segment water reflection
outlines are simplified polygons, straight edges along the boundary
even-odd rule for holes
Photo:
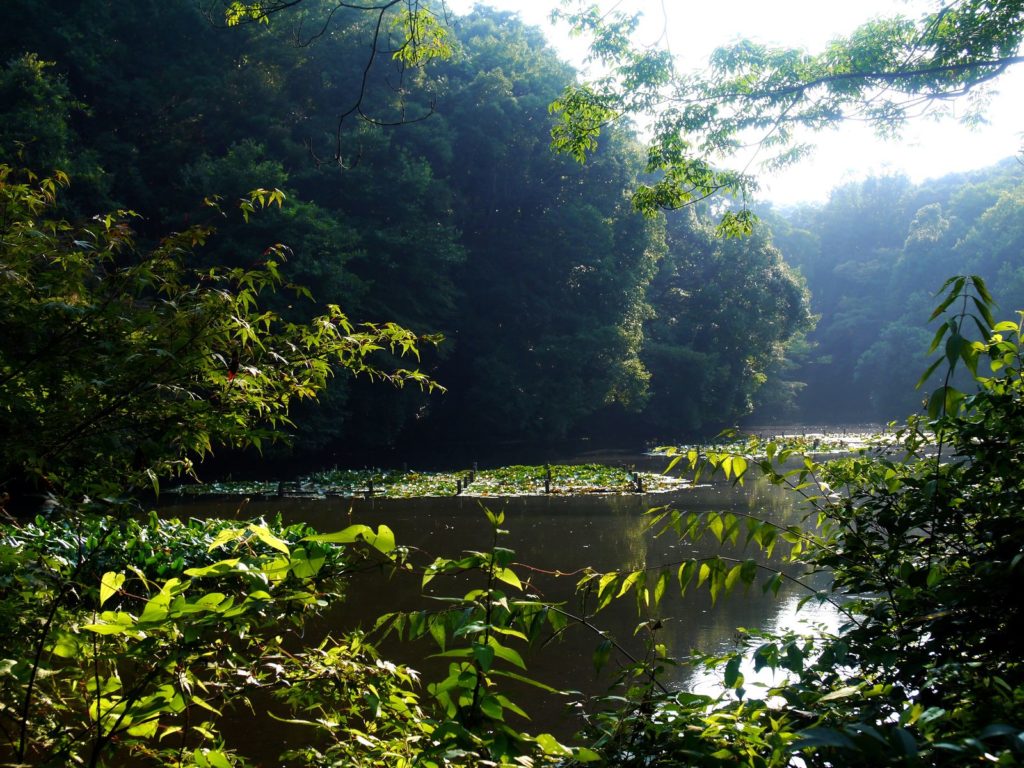
[[[594,604],[581,604],[574,586],[585,567],[608,571],[673,564],[690,557],[719,554],[745,556],[729,545],[680,543],[671,533],[656,538],[648,529],[647,510],[656,505],[671,505],[683,511],[719,510],[755,514],[783,523],[800,519],[792,497],[759,480],[739,489],[726,485],[705,486],[664,496],[525,497],[487,500],[489,508],[506,512],[504,527],[510,532],[499,543],[516,551],[517,568],[529,592],[547,600],[564,602],[568,612],[591,613]],[[466,550],[487,550],[492,533],[478,499],[456,498],[341,500],[284,499],[254,501],[241,509],[236,502],[217,502],[166,508],[166,514],[232,517],[273,516],[280,513],[286,522],[306,522],[325,533],[355,523],[390,525],[400,543],[418,550],[424,564],[439,555],[454,557]],[[695,649],[711,653],[735,642],[736,627],[773,628],[792,620],[801,592],[785,583],[777,598],[764,597],[758,583],[746,592],[742,587],[713,606],[707,590],[690,590],[685,598],[669,589],[660,609],[662,624],[658,638],[678,657]],[[420,593],[420,575],[371,573],[357,576],[345,600],[314,630],[323,634],[371,626],[376,617],[387,612],[437,607]],[[582,627],[575,627],[550,646],[524,653],[531,676],[553,686],[596,694],[604,692],[614,676],[615,664],[596,675],[590,658],[600,638]],[[542,697],[532,688],[511,695],[534,715],[533,729],[566,732],[574,728],[564,711],[565,699]],[[633,635],[638,618],[634,601],[621,601],[592,620],[635,654],[642,653],[642,642]],[[421,670],[427,682],[446,669],[447,661],[426,658],[437,650],[429,641],[413,644],[389,644],[386,653]],[[468,585],[438,577],[429,587],[434,594],[464,594]],[[677,686],[708,685],[685,667],[678,667],[669,682]]]

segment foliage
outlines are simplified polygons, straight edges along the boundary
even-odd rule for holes
[[[561,693],[528,677],[517,645],[566,628],[564,614],[530,596],[517,597],[524,585],[511,567],[514,551],[498,546],[504,514],[487,512],[494,534],[491,551],[437,559],[422,570],[422,585],[467,573],[480,575],[484,585],[459,596],[436,597],[440,610],[381,616],[373,632],[410,640],[428,636],[439,646],[438,659],[452,659],[447,676],[420,689],[418,673],[383,659],[362,633],[322,638],[311,620],[332,604],[351,573],[369,569],[412,571],[414,566],[387,526],[353,525],[335,533],[317,534],[305,526],[229,521],[162,521],[152,513],[146,523],[123,517],[129,509],[96,506],[61,510],[60,518],[0,528],[0,625],[10,640],[0,659],[0,757],[21,764],[106,766],[132,761],[148,765],[216,767],[247,764],[245,744],[232,742],[219,728],[243,708],[262,707],[276,720],[310,734],[281,756],[291,764],[318,766],[381,766],[562,765],[567,758],[586,763],[600,759],[592,749],[567,747],[550,734],[529,735],[511,720],[528,716],[504,691],[506,683],[531,685],[555,696]]]
[[[1021,165],[1011,160],[993,167],[915,184],[901,177],[883,177],[837,187],[826,204],[785,211],[759,210],[772,231],[774,244],[807,281],[813,311],[820,316],[817,327],[807,336],[814,349],[793,375],[808,385],[797,397],[802,421],[834,423],[865,421],[883,422],[919,408],[920,396],[912,389],[935,325],[926,328],[919,321],[928,314],[931,297],[926,289],[935,274],[963,270],[984,277],[1000,307],[1024,306],[1024,288],[1017,266],[1022,240]]]
[[[757,188],[754,176],[719,165],[753,144],[759,149],[761,167],[771,169],[790,164],[804,157],[810,149],[803,141],[807,131],[820,131],[847,119],[865,120],[883,134],[896,133],[909,117],[922,113],[949,113],[955,97],[971,96],[964,120],[982,119],[987,85],[1010,66],[1024,61],[1019,52],[1024,38],[1024,12],[1019,1],[992,3],[987,0],[953,0],[941,3],[915,21],[902,16],[870,20],[844,38],[836,38],[821,53],[774,48],[744,39],[713,52],[706,72],[676,73],[666,50],[636,46],[631,39],[639,19],[613,7],[605,14],[592,2],[580,0],[557,14],[591,40],[591,57],[603,66],[594,82],[570,84],[554,107],[560,119],[552,134],[555,148],[581,158],[596,145],[600,127],[620,118],[641,116],[655,125],[648,152],[648,172],[659,174],[655,181],[639,188],[633,202],[645,213],[691,205],[713,194],[724,193],[742,197],[745,209],[748,194]],[[721,222],[726,233],[740,233],[750,220],[726,215]]]
[[[55,0],[11,0],[4,9],[11,23],[0,30],[0,56],[10,61],[0,148],[21,142],[37,168],[63,168],[76,182],[56,201],[69,221],[101,211],[130,208],[141,214],[132,224],[144,244],[210,218],[194,204],[205,196],[234,201],[256,188],[281,189],[286,199],[246,224],[237,216],[218,219],[216,236],[194,257],[196,266],[249,268],[268,243],[288,244],[288,279],[310,287],[316,304],[268,296],[260,304],[292,322],[309,322],[318,304],[338,304],[351,317],[390,320],[421,335],[442,333],[451,343],[424,352],[421,369],[450,388],[445,398],[428,398],[415,388],[386,392],[361,380],[338,380],[317,403],[293,409],[296,452],[401,444],[417,447],[436,439],[552,439],[631,424],[644,439],[660,416],[636,417],[656,392],[672,389],[665,366],[659,382],[650,369],[653,349],[679,351],[674,339],[652,341],[650,319],[663,295],[652,285],[665,255],[690,262],[711,285],[731,282],[712,242],[691,257],[667,253],[666,222],[637,216],[628,200],[647,163],[642,145],[625,126],[603,132],[601,149],[584,165],[550,153],[551,104],[576,77],[542,38],[510,14],[480,10],[461,18],[444,16],[441,7],[390,0],[363,11],[324,1],[242,4],[270,16],[270,22],[223,27],[225,3],[178,0],[114,4],[89,0],[70,9]],[[695,378],[694,399],[704,402],[719,387],[739,386],[734,413],[722,413],[723,424],[736,421],[757,386],[787,337],[745,342],[737,334],[743,381],[724,381],[728,367],[711,360]],[[435,13],[453,53],[411,69],[391,59],[407,33],[405,13]],[[381,45],[366,72],[378,13],[383,13]],[[378,124],[363,119],[338,119],[354,103]],[[27,68],[22,57],[27,49],[52,65]],[[764,329],[786,328],[786,317],[765,317]],[[735,240],[725,250],[742,261],[745,247]],[[400,361],[377,357],[377,365],[401,367]],[[673,436],[694,425],[681,419]],[[791,288],[772,282],[786,296]]]
[[[224,481],[171,488],[167,492],[191,496],[228,495],[279,495],[287,493],[395,498],[465,495],[475,497],[531,495],[546,493],[560,494],[661,492],[681,488],[685,482],[669,476],[595,464],[581,465],[513,466],[482,470],[466,469],[453,472],[419,472],[414,470],[334,469],[316,472],[287,484],[274,480],[252,481]]]
[[[217,722],[259,690],[274,694],[273,716],[317,735],[288,752],[288,759],[315,765],[416,765],[533,764],[680,765],[952,765],[979,758],[1009,765],[1021,759],[1022,662],[1018,645],[1021,548],[1020,449],[1024,318],[994,324],[988,288],[979,277],[948,280],[935,317],[950,310],[932,344],[947,375],[929,399],[929,414],[910,419],[891,444],[823,464],[804,452],[810,446],[753,439],[741,450],[729,445],[677,453],[697,476],[739,482],[754,471],[806,498],[809,518],[804,525],[785,524],[742,513],[653,509],[649,524],[659,535],[718,542],[720,552],[622,572],[586,571],[580,580],[581,615],[524,594],[512,551],[499,546],[504,515],[486,511],[494,534],[490,549],[435,560],[421,571],[423,587],[452,584],[457,594],[432,593],[436,609],[384,615],[374,630],[408,640],[431,638],[450,665],[421,692],[414,672],[383,660],[362,635],[306,640],[300,648],[287,645],[290,625],[300,637],[305,620],[329,603],[351,571],[369,567],[405,572],[418,570],[387,527],[358,525],[328,535],[263,523],[132,522],[121,510],[95,506],[4,529],[0,556],[1,622],[12,643],[0,668],[6,751],[20,763],[108,765],[132,757],[163,765],[233,765],[241,760],[217,733]],[[829,569],[832,585],[804,584],[809,601],[829,602],[844,621],[837,633],[748,632],[737,651],[678,660],[658,637],[660,604],[669,591],[708,590],[713,601],[742,586],[774,594],[783,582],[800,583],[804,574]],[[503,686],[523,683],[559,694],[526,674],[518,646],[575,627],[597,633],[596,666],[623,653],[617,691],[588,707],[584,747],[566,746],[550,734],[529,735],[514,720],[526,714]],[[635,601],[649,652],[636,658],[596,626],[594,614],[622,599]],[[667,690],[660,676],[681,660],[720,672],[724,687],[718,696]],[[953,372],[962,365],[971,372],[978,389],[969,395],[953,386]],[[466,591],[465,578],[484,580]]]
[[[753,470],[805,497],[810,526],[781,527],[768,521],[716,513],[658,512],[653,524],[691,541],[711,535],[720,542],[745,542],[766,556],[783,546],[785,559],[833,574],[828,592],[810,587],[807,600],[830,600],[845,619],[837,635],[748,632],[739,652],[696,660],[721,672],[725,689],[718,697],[663,693],[648,685],[618,710],[594,718],[606,758],[614,765],[738,764],[757,766],[811,765],[960,765],[979,759],[1009,765],[1022,760],[1022,661],[1018,642],[1021,549],[1020,462],[1022,333],[1020,321],[991,322],[991,298],[981,278],[964,276],[947,281],[936,316],[955,306],[932,347],[946,349],[936,365],[948,372],[931,396],[928,417],[913,417],[897,433],[897,451],[864,450],[857,456],[822,464],[784,444],[753,439],[744,452],[691,450],[676,457],[701,473],[721,474],[737,483]],[[719,556],[681,562],[677,572],[648,570],[588,575],[582,586],[595,590],[600,606],[633,592],[644,611],[653,610],[670,584],[707,586],[715,596],[766,573],[765,591],[792,576],[759,559],[733,560]],[[966,394],[950,386],[952,373],[961,362],[971,371],[977,391]],[[746,678],[752,672],[772,671],[771,679]],[[980,341],[968,340],[973,329],[981,331]]]
[[[0,301],[5,309],[0,324],[0,413],[5,435],[1,481],[17,494],[20,483],[31,482],[60,493],[104,495],[185,471],[217,446],[259,446],[282,434],[292,402],[317,396],[336,368],[393,382],[435,386],[423,373],[408,370],[382,371],[371,363],[371,354],[381,349],[416,355],[419,338],[394,324],[354,326],[336,305],[307,324],[295,324],[259,307],[261,296],[286,286],[278,267],[288,252],[282,244],[266,247],[257,266],[195,270],[185,260],[215,232],[211,226],[195,225],[169,236],[149,251],[136,247],[129,210],[99,216],[83,226],[50,217],[59,189],[68,183],[65,175],[42,179],[1,166],[0,171]],[[238,203],[244,217],[282,201],[279,191],[256,190]]]
[[[411,640],[429,635],[440,648],[435,658],[452,659],[444,679],[429,684],[428,691],[440,706],[446,719],[434,734],[447,757],[471,752],[500,765],[563,765],[566,758],[584,764],[600,759],[591,749],[566,747],[550,734],[528,735],[505,720],[508,715],[529,719],[528,713],[502,692],[501,681],[507,679],[559,695],[559,691],[526,676],[526,664],[512,643],[537,641],[547,625],[557,633],[566,627],[566,617],[558,610],[531,597],[516,597],[524,588],[520,577],[510,566],[516,553],[499,545],[505,514],[483,509],[494,532],[489,552],[472,551],[457,559],[439,557],[425,569],[422,582],[424,588],[437,578],[469,572],[479,574],[484,584],[461,595],[438,597],[444,607],[440,610],[383,615],[375,628]],[[427,759],[436,750],[426,749]]]
[[[287,685],[288,676],[274,661],[288,655],[281,643],[335,597],[339,576],[352,568],[401,559],[385,526],[376,533],[357,525],[332,537],[348,546],[323,541],[303,526],[272,527],[261,521],[239,527],[220,521],[184,524],[152,518],[145,523],[111,517],[129,510],[105,508],[64,509],[60,520],[5,526],[0,535],[0,587],[5,644],[0,677],[0,719],[4,736],[0,752],[6,761],[44,765],[115,765],[134,758],[161,765],[225,766],[238,763],[217,732],[225,708],[242,705],[255,690]],[[342,643],[362,684],[406,680],[400,669],[374,667],[373,651],[352,638]]]
[[[734,421],[752,410],[754,398],[766,381],[771,368],[784,360],[788,345],[813,326],[807,291],[800,278],[790,270],[761,230],[746,238],[724,240],[715,237],[711,226],[688,211],[668,216],[667,240],[669,248],[651,284],[649,295],[654,311],[645,325],[646,342],[642,358],[652,374],[651,397],[642,416],[664,438],[676,438],[679,434],[722,429],[728,414]]]

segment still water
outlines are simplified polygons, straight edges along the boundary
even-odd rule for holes
[[[416,560],[425,565],[437,556],[456,557],[466,550],[488,550],[493,533],[481,506],[506,513],[499,545],[516,551],[515,568],[528,593],[562,603],[573,614],[583,610],[574,588],[581,570],[590,567],[603,572],[667,565],[700,555],[752,556],[715,542],[681,542],[670,533],[656,538],[649,529],[648,509],[669,505],[682,511],[732,511],[765,517],[781,523],[797,522],[802,516],[792,497],[760,480],[738,488],[725,484],[701,486],[667,494],[544,496],[479,499],[465,497],[405,499],[257,499],[241,507],[237,501],[208,501],[164,508],[165,514],[179,516],[255,517],[281,514],[285,522],[305,522],[325,533],[356,523],[391,526],[399,543],[417,551]],[[713,653],[734,645],[738,627],[774,629],[793,626],[802,621],[835,622],[826,612],[795,608],[806,592],[787,582],[776,597],[764,597],[757,581],[748,592],[741,587],[712,605],[707,589],[689,590],[684,598],[669,589],[659,611],[659,639],[679,658],[694,650]],[[334,608],[311,634],[337,633],[361,626],[368,629],[382,613],[438,607],[420,589],[420,575],[371,573],[355,577],[344,602]],[[521,649],[531,676],[556,688],[596,695],[607,691],[617,667],[615,658],[598,674],[591,661],[600,637],[578,625],[542,649]],[[551,731],[567,737],[576,727],[564,697],[557,697],[526,687],[509,694],[534,717],[525,730]],[[633,634],[639,618],[634,600],[623,600],[591,620],[634,653],[642,654],[642,644]],[[442,677],[448,661],[428,658],[439,649],[430,640],[411,644],[384,643],[384,654],[421,671],[425,683]],[[680,687],[705,689],[715,683],[684,665],[674,669],[667,683]],[[461,578],[457,583],[440,577],[428,586],[435,595],[459,595],[479,585]],[[254,749],[265,754],[280,753],[283,740],[302,736],[274,729],[275,743]]]

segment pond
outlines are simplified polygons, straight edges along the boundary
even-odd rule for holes
[[[509,531],[498,544],[516,551],[514,568],[524,583],[525,591],[551,601],[564,601],[569,612],[592,611],[592,606],[581,606],[574,590],[580,572],[588,566],[603,571],[659,566],[698,556],[739,554],[735,548],[712,541],[698,545],[678,541],[671,533],[656,538],[649,529],[648,509],[665,505],[687,511],[729,511],[766,517],[781,523],[797,522],[801,516],[792,496],[757,479],[740,488],[725,484],[704,485],[663,494],[525,496],[504,498],[316,499],[299,498],[259,499],[241,505],[237,500],[206,500],[166,506],[162,512],[168,516],[271,517],[280,513],[286,523],[303,521],[326,533],[354,523],[392,527],[398,543],[417,550],[417,561],[426,564],[437,556],[456,557],[466,550],[488,550],[493,532],[481,506],[506,513],[503,528]],[[670,590],[659,611],[663,623],[658,638],[678,657],[694,649],[715,653],[734,644],[738,627],[775,629],[802,620],[835,622],[827,613],[808,605],[797,617],[796,604],[808,593],[786,582],[775,597],[762,595],[760,578],[748,591],[740,587],[713,606],[707,590],[690,590],[684,598]],[[421,576],[401,573],[392,577],[376,572],[355,576],[345,600],[312,629],[312,636],[371,626],[379,614],[436,607],[420,588]],[[594,696],[605,692],[615,676],[616,658],[597,674],[591,659],[601,638],[582,626],[574,626],[552,644],[523,652],[530,676],[555,687]],[[579,726],[568,708],[570,698],[554,696],[525,686],[508,694],[534,718],[525,730],[553,732],[567,738]],[[439,649],[430,641],[402,644],[388,640],[382,647],[387,656],[422,671],[424,683],[443,677],[448,660],[429,658]],[[633,635],[638,617],[634,600],[622,600],[592,620],[633,653],[641,653],[643,644]],[[303,738],[302,732],[276,727],[245,731],[258,765],[260,754],[279,754],[287,740]],[[438,577],[427,588],[431,595],[460,595],[481,583],[470,583],[465,575],[458,582]],[[685,665],[674,669],[667,683],[678,687],[705,688],[712,683]],[[660,457],[644,463],[664,464]]]

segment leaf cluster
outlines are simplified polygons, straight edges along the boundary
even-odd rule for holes
[[[356,325],[334,304],[304,324],[289,321],[260,305],[275,290],[295,288],[284,281],[280,268],[288,253],[284,246],[271,244],[251,267],[191,268],[191,255],[213,235],[213,227],[198,224],[167,236],[151,249],[138,247],[130,224],[135,215],[126,210],[99,216],[81,226],[48,216],[67,177],[39,178],[4,166],[0,168],[0,301],[5,309],[0,325],[0,418],[5,435],[0,481],[16,493],[32,485],[57,493],[101,495],[159,482],[162,477],[190,471],[193,461],[208,455],[218,446],[257,447],[284,436],[293,403],[317,397],[337,370],[432,389],[438,385],[416,370],[382,370],[373,363],[374,353],[385,350],[400,356],[418,356],[418,344],[426,340],[392,323]],[[258,189],[239,203],[244,216],[283,202],[280,191]]]
[[[819,131],[851,118],[866,121],[883,134],[895,134],[912,115],[948,112],[948,103],[957,96],[983,94],[985,85],[1013,65],[1024,61],[1019,52],[1024,35],[1024,13],[1019,2],[990,3],[985,0],[950,0],[916,20],[900,16],[870,20],[846,37],[835,39],[817,55],[798,49],[779,49],[745,39],[713,52],[706,72],[676,73],[666,51],[634,44],[632,37],[637,18],[615,9],[603,13],[589,1],[557,14],[590,39],[591,56],[602,63],[605,73],[590,82],[571,86],[554,106],[559,119],[553,131],[554,147],[581,159],[596,146],[600,128],[625,117],[641,117],[655,122],[648,171],[659,175],[655,185],[638,189],[633,204],[648,213],[692,204],[719,192],[745,199],[758,185],[745,169],[762,153],[761,166],[770,169],[790,165],[806,155],[809,148],[800,137],[800,130]],[[729,170],[723,162],[756,147],[743,171]],[[976,98],[966,119],[977,119],[985,100]]]
[[[793,578],[763,558],[779,543],[787,544],[786,558],[831,575],[828,592],[809,587],[808,599],[829,600],[843,617],[838,632],[790,633],[746,632],[739,651],[696,660],[722,674],[723,692],[719,697],[659,693],[648,686],[636,700],[600,715],[602,737],[624,765],[673,765],[684,759],[698,764],[789,765],[794,758],[807,765],[959,765],[982,758],[1001,764],[1016,764],[1024,753],[1021,731],[1022,660],[1016,640],[1022,618],[1015,598],[1022,577],[1019,436],[1023,433],[1020,322],[993,323],[990,294],[981,278],[965,275],[947,281],[935,317],[956,305],[960,308],[942,326],[953,341],[940,360],[949,371],[963,361],[973,375],[977,390],[950,398],[948,379],[937,391],[929,417],[912,417],[887,447],[862,450],[859,455],[821,463],[792,446],[754,440],[742,451],[689,451],[676,457],[698,471],[739,481],[752,470],[804,497],[809,510],[803,526],[784,527],[762,520],[744,521],[734,514],[658,512],[657,523],[683,540],[744,541],[762,556],[729,566],[720,558],[682,563],[677,576],[659,569],[589,576],[602,606],[636,588],[640,610],[656,605],[666,582],[708,584],[714,593],[751,580],[758,569],[774,572],[772,579]],[[773,670],[773,677],[746,679],[750,671]],[[982,337],[968,342],[968,319]]]

